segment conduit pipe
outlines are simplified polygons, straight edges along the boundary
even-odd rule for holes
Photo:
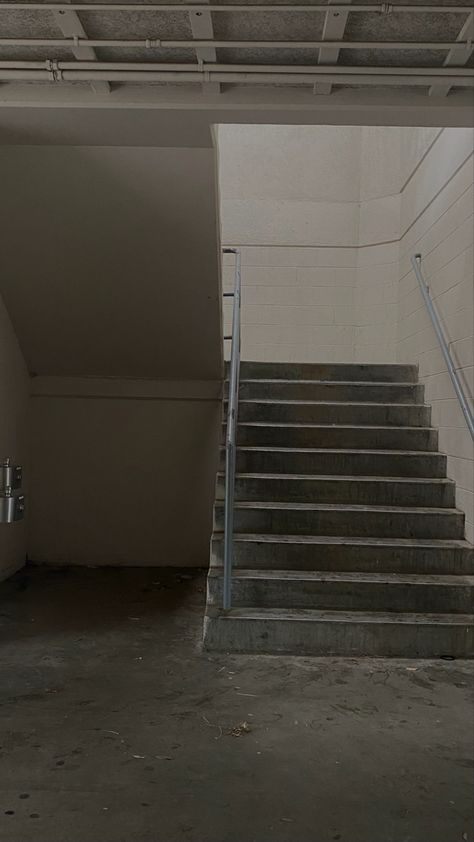
[[[50,70],[34,70],[10,69],[0,70],[0,81],[23,81],[82,82],[101,81],[143,83],[163,82],[186,83],[200,83],[206,81],[241,84],[294,84],[313,85],[317,79],[335,84],[379,86],[383,84],[402,86],[428,86],[439,83],[468,88],[474,87],[474,72],[465,71],[463,75],[440,74],[436,75],[424,74],[416,74],[404,75],[396,73],[382,76],[376,72],[366,72],[362,74],[334,73],[332,69],[324,73],[305,72],[301,73],[287,73],[275,72],[267,73],[251,72],[193,71],[189,72],[135,71],[110,71],[77,70],[62,71],[54,67]]]
[[[318,76],[330,74],[338,76],[375,74],[379,76],[419,76],[422,69],[422,76],[451,77],[456,78],[470,76],[474,77],[474,69],[449,67],[444,68],[394,67],[385,67],[369,68],[365,66],[353,66],[335,65],[330,67],[322,65],[307,66],[299,65],[261,65],[245,64],[193,63],[141,62],[115,62],[60,60],[37,60],[33,61],[21,60],[2,60],[0,64],[0,70],[35,70],[52,72],[79,71],[121,71],[167,72],[194,72],[202,75],[210,72],[231,73],[258,73],[263,75],[275,73],[297,75],[301,74]]]
[[[119,12],[123,11],[168,12],[194,12],[198,11],[223,13],[230,12],[249,12],[253,13],[284,12],[296,13],[305,12],[325,13],[329,10],[327,4],[299,4],[295,5],[287,4],[229,4],[217,5],[213,3],[206,4],[172,3],[76,3],[0,2],[0,10],[31,11],[92,11]],[[435,13],[462,13],[469,14],[472,10],[472,6],[468,5],[447,6],[443,4],[425,5],[401,4],[393,5],[389,3],[365,4],[331,3],[331,11],[348,11],[352,13],[371,12],[383,14],[402,13],[414,14]]]
[[[254,48],[263,49],[293,49],[298,50],[328,48],[359,50],[375,49],[384,50],[449,50],[453,48],[462,48],[468,45],[468,41],[443,41],[431,42],[397,41],[392,42],[382,41],[325,41],[321,40],[305,41],[239,40],[220,40],[208,39],[174,40],[153,38],[139,39],[101,39],[74,37],[66,38],[14,38],[0,38],[0,46],[43,47],[68,47],[76,49],[83,47],[114,47],[155,49],[186,48],[194,49],[211,47],[215,48],[246,49]]]

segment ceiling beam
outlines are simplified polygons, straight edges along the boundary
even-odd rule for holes
[[[324,40],[331,41],[342,40],[344,33],[349,13],[348,11],[340,11],[336,9],[328,9],[325,16],[322,38]],[[327,46],[319,49],[318,64],[323,65],[334,65],[338,63],[340,47]],[[321,94],[330,95],[333,86],[329,83],[315,85],[314,92],[317,95]],[[333,0],[328,0],[329,5],[332,5]]]
[[[197,40],[212,40],[214,35],[211,11],[201,9],[194,11],[189,11],[189,17],[193,38]],[[215,63],[217,59],[217,54],[215,46],[198,46],[195,51],[198,62]],[[205,81],[202,86],[203,92],[207,93],[216,94],[220,93],[221,87],[218,82]]]
[[[67,9],[52,12],[57,25],[64,35],[83,39],[87,39],[87,35],[76,11]],[[83,45],[72,47],[73,55],[79,60],[92,61],[97,60],[97,55],[92,47]],[[92,81],[91,86],[95,93],[100,94],[109,94],[111,89],[110,84],[106,81]]]
[[[470,12],[458,36],[457,40],[464,43],[451,48],[444,62],[444,67],[455,66],[461,66],[465,65],[474,49],[473,39],[474,37],[474,12]],[[448,95],[451,86],[447,84],[440,84],[431,86],[429,91],[429,95],[435,97],[444,97]]]

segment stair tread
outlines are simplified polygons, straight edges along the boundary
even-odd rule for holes
[[[247,427],[280,428],[287,428],[330,429],[358,430],[363,429],[368,431],[373,430],[388,430],[391,432],[396,431],[398,432],[407,430],[426,431],[434,431],[435,428],[428,426],[415,426],[403,425],[396,427],[389,425],[367,425],[343,424],[327,424],[300,422],[279,422],[239,421],[237,426]]]
[[[234,608],[224,613],[219,612],[218,616],[223,620],[231,619],[252,620],[309,621],[316,622],[378,624],[392,624],[431,625],[435,626],[448,625],[474,626],[474,614],[449,614],[380,612],[319,610],[306,608]]]
[[[403,387],[418,388],[421,384],[407,381],[375,381],[365,380],[361,381],[349,380],[348,381],[305,378],[241,378],[239,381],[240,385],[249,383],[253,384],[257,383],[268,384],[291,384],[296,383],[302,385],[315,385],[344,386],[350,386],[377,387],[381,386],[386,387]]]
[[[351,361],[317,362],[319,361],[278,361],[252,360],[242,359],[241,366],[258,366],[264,368],[266,367],[293,366],[300,368],[313,367],[319,367],[335,369],[351,368],[358,369],[362,368],[373,369],[407,369],[417,372],[417,365],[413,363],[391,362]],[[225,365],[229,365],[228,361]]]
[[[300,399],[258,398],[239,398],[239,405],[244,403],[255,404],[310,406],[324,406],[339,407],[343,406],[392,407],[406,408],[411,407],[423,408],[428,409],[430,405],[423,403],[411,403],[411,404],[392,402],[344,401],[324,401]],[[224,403],[228,403],[228,399],[224,398]]]
[[[320,544],[369,546],[394,547],[408,547],[412,546],[422,548],[469,549],[473,551],[474,547],[465,539],[407,538],[394,537],[390,538],[363,537],[357,536],[328,536],[305,534],[288,535],[275,533],[235,533],[233,537],[234,542],[292,544]],[[215,531],[212,539],[223,540],[224,532]]]
[[[400,364],[305,364],[251,362],[241,370],[241,415],[238,422],[236,493],[234,504],[237,528],[242,524],[243,532],[234,532],[235,560],[235,606],[229,611],[220,610],[223,570],[223,499],[215,501],[206,632],[208,643],[233,651],[381,655],[433,657],[445,652],[464,658],[472,654],[474,567],[474,547],[464,536],[464,513],[455,506],[454,481],[446,476],[446,455],[437,450],[437,434],[416,366]],[[221,457],[226,448],[222,441],[216,497],[221,497],[226,471]],[[224,399],[224,426],[229,401]],[[307,534],[320,531],[342,535]]]
[[[452,507],[446,507],[442,508],[436,507],[394,506],[384,506],[336,503],[313,503],[278,501],[235,501],[235,508],[286,510],[309,511],[355,511],[363,512],[370,511],[392,513],[400,513],[405,512],[410,515],[418,513],[422,514],[426,513],[443,515],[450,514],[464,514],[459,509]],[[223,505],[223,501],[217,501],[217,505]]]
[[[267,452],[288,454],[286,453],[304,453],[355,454],[381,454],[393,456],[399,454],[410,456],[436,456],[445,455],[435,451],[386,449],[352,448],[318,448],[288,447],[244,445],[237,445],[236,451]],[[220,448],[226,450],[223,444]]]
[[[454,481],[448,478],[420,478],[412,476],[407,477],[389,476],[379,476],[339,475],[307,474],[269,473],[247,473],[244,472],[235,474],[236,479],[255,479],[310,480],[325,480],[341,482],[347,481],[376,482],[391,483],[389,482],[432,484],[430,483],[454,485]],[[217,477],[225,477],[225,471],[218,471]]]
[[[249,569],[239,568],[233,572],[232,579],[282,580],[286,582],[335,582],[413,585],[418,586],[428,585],[470,587],[474,587],[474,575],[460,574],[420,574],[336,571]],[[219,577],[222,573],[224,567],[220,566],[211,568],[210,575]]]

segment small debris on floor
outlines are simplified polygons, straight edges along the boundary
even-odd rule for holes
[[[223,731],[221,726],[218,724],[214,724],[209,721],[205,715],[201,715],[203,720],[209,727],[213,728],[217,728],[219,731],[219,735],[214,737],[214,739],[219,740],[222,735]]]
[[[230,734],[235,737],[239,737],[247,733],[251,732],[252,728],[248,722],[245,721],[231,729]]]

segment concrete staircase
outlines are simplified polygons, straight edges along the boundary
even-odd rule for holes
[[[423,403],[424,387],[417,383],[417,367],[404,365],[242,363],[239,405],[232,610],[222,612],[222,586],[225,455],[223,449],[217,483],[204,636],[205,647],[235,652],[416,657],[474,656],[474,551],[464,539],[464,514],[455,507],[455,484],[446,477],[446,457],[437,451],[437,431],[430,427],[430,408]]]

